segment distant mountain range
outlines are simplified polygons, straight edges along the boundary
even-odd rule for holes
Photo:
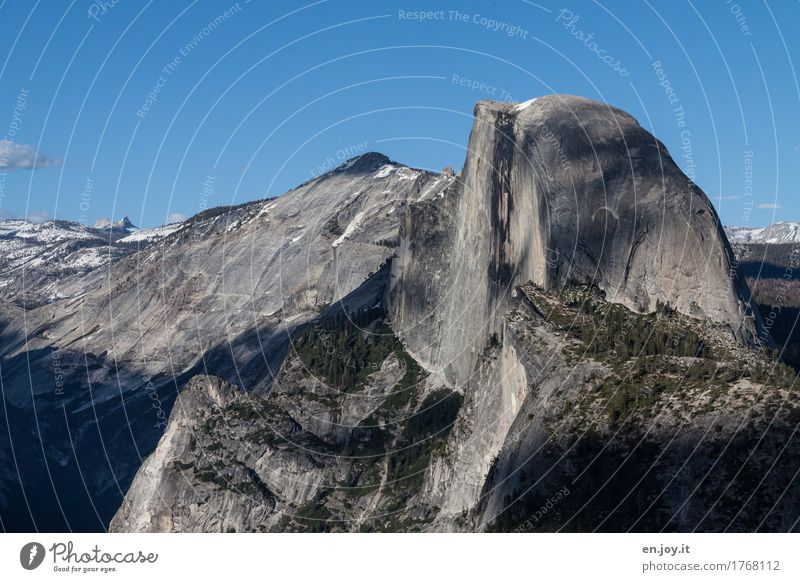
[[[186,223],[176,223],[148,229],[139,229],[126,217],[115,222],[105,219],[97,222],[93,228],[74,222],[59,220],[36,223],[24,220],[10,220],[0,221],[0,289],[5,300],[26,307],[42,305],[54,300],[72,297],[83,294],[86,287],[85,277],[100,267],[105,267],[150,243],[182,229]]]
[[[726,227],[725,231],[729,239],[733,243],[786,244],[800,242],[800,222],[777,222],[768,226],[759,228],[736,226]]]
[[[124,216],[123,218],[117,221],[113,221],[107,218],[103,218],[95,223],[94,228],[102,230],[122,232],[128,233],[138,229],[128,217]]]

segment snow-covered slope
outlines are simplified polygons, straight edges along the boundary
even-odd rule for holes
[[[6,220],[0,222],[0,240],[16,239],[42,243],[56,243],[71,240],[83,239],[84,240],[98,237],[89,229],[78,224],[64,221],[51,221],[40,223],[35,223],[24,220]]]
[[[121,253],[108,239],[93,229],[75,223],[63,221],[50,221],[38,224],[22,220],[0,221],[0,286],[5,300],[29,307],[41,305],[50,301],[75,296],[82,291],[78,279],[96,269],[107,265]]]
[[[35,223],[24,220],[12,220],[0,221],[0,288],[2,300],[28,308],[37,307],[56,300],[80,296],[92,289],[99,276],[114,262],[150,244],[182,229],[186,223],[175,223],[148,229],[137,229],[127,217],[115,222],[101,220],[92,228],[73,222],[59,220]]]
[[[130,234],[118,240],[117,243],[136,243],[149,242],[163,238],[180,230],[187,224],[184,222],[178,222],[152,228],[144,229],[137,229]]]
[[[800,242],[800,223],[796,222],[779,222],[765,227],[755,228],[735,226],[725,228],[727,236],[732,243],[786,244]]]

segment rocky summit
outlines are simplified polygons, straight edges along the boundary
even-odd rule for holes
[[[378,153],[363,154],[275,199],[208,210],[155,236],[104,240],[110,257],[86,271],[70,271],[69,286],[46,302],[23,286],[1,304],[4,419],[14,430],[0,433],[0,511],[4,528],[136,531],[787,531],[798,529],[800,487],[795,480],[800,450],[793,436],[800,414],[795,370],[775,356],[775,343],[708,197],[679,170],[664,146],[626,113],[606,104],[572,96],[552,95],[520,103],[478,102],[463,170],[435,173],[403,166]],[[56,503],[67,491],[75,501],[68,508]]]

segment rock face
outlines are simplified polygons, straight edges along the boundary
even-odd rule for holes
[[[169,531],[179,529],[176,520],[190,521],[192,517],[191,504],[183,504],[184,499],[179,499],[174,492],[180,487],[180,461],[195,444],[194,432],[205,419],[218,415],[224,406],[235,398],[238,390],[228,382],[212,376],[195,376],[189,381],[176,401],[172,411],[169,425],[161,439],[155,453],[147,458],[139,470],[131,488],[132,495],[127,496],[111,525],[113,529],[136,531]],[[241,503],[241,495],[232,503],[217,496],[209,501],[202,490],[195,490],[195,503],[211,502],[216,512],[233,510],[248,515],[250,507]],[[223,523],[226,517],[220,516]]]
[[[759,357],[732,339],[727,329],[668,310],[643,316],[603,300],[601,293],[575,287],[555,295],[529,284],[521,286],[507,313],[502,351],[511,350],[528,377],[521,397],[497,410],[506,410],[514,404],[517,412],[485,475],[483,487],[466,512],[472,529],[496,531],[715,531],[796,530],[798,513],[789,498],[800,499],[800,487],[792,483],[795,452],[776,453],[784,446],[800,411],[800,399],[786,390],[796,376],[794,371]],[[754,425],[744,426],[744,417],[750,417]]]
[[[107,236],[117,237],[131,234],[139,229],[126,215],[124,217],[116,221],[104,218],[95,222],[94,229],[104,233]]]
[[[729,333],[669,310],[644,316],[605,301],[597,290],[571,289],[560,297],[530,284],[518,287],[505,315],[502,344],[492,343],[483,352],[463,396],[443,386],[441,376],[425,373],[368,311],[347,321],[328,312],[292,340],[293,348],[269,393],[257,395],[228,390],[231,397],[209,397],[206,390],[227,384],[217,379],[196,376],[179,398],[164,438],[139,472],[111,526],[113,531],[541,531],[710,530],[790,530],[796,526],[800,486],[792,482],[799,446],[790,438],[800,411],[798,394],[771,386],[790,386],[794,375],[734,342]],[[343,386],[329,371],[341,353],[326,346],[342,346],[359,337],[374,342],[369,360],[355,359],[355,369],[374,361],[374,373]],[[370,291],[378,293],[384,274],[377,274]],[[674,342],[675,349],[665,354],[662,346]],[[751,418],[754,424],[742,427],[742,418]],[[777,462],[787,470],[770,470]]]
[[[733,255],[709,199],[679,170],[662,144],[622,110],[583,98],[553,94],[521,105],[485,101],[477,103],[466,163],[459,180],[439,199],[412,207],[403,224],[399,258],[394,264],[397,284],[392,291],[391,310],[396,329],[425,364],[442,370],[454,384],[465,382],[489,336],[499,332],[504,303],[516,284],[531,281],[551,290],[573,283],[597,285],[609,300],[647,314],[664,302],[684,314],[725,324],[740,341],[754,342],[758,324],[744,300],[746,288],[732,268]]]
[[[340,305],[333,306],[312,323],[295,332],[291,348],[270,391],[265,394],[240,393],[229,399],[217,398],[211,405],[205,387],[218,387],[222,380],[196,376],[178,399],[164,437],[135,478],[121,509],[110,524],[113,531],[324,531],[327,518],[335,517],[346,530],[393,528],[395,516],[419,484],[424,463],[445,440],[462,400],[430,380],[402,348],[383,321],[381,307],[372,307],[385,291],[388,269],[384,268]],[[413,521],[431,520],[432,509],[417,505]],[[345,382],[330,369],[355,372],[352,381]],[[355,342],[352,353],[342,354],[339,347]],[[366,355],[357,344],[369,346]],[[371,298],[365,305],[358,298]]]
[[[467,159],[459,180],[434,201],[412,205],[402,225],[398,257],[393,263],[393,284],[388,297],[393,327],[423,366],[436,372],[450,388],[465,395],[465,409],[474,408],[469,431],[453,430],[453,459],[437,468],[437,482],[448,491],[440,500],[444,515],[468,510],[476,504],[493,460],[501,452],[526,398],[526,386],[536,383],[540,394],[555,390],[561,379],[550,375],[556,362],[543,361],[527,346],[506,340],[509,304],[520,284],[530,282],[556,294],[572,285],[597,287],[609,302],[621,304],[637,313],[654,313],[659,305],[667,305],[678,312],[722,325],[738,342],[755,343],[760,322],[748,307],[746,286],[732,266],[733,255],[710,201],[677,167],[663,146],[624,111],[579,97],[553,95],[517,105],[487,101],[477,103]],[[490,343],[503,344],[495,364],[488,366],[482,361]],[[561,374],[582,374],[562,363]],[[541,348],[558,340],[542,337]]]

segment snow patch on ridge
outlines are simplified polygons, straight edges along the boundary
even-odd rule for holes
[[[358,212],[351,222],[348,225],[342,235],[333,242],[331,246],[335,248],[337,247],[349,237],[353,234],[353,233],[361,224],[364,218],[364,212]]]
[[[158,227],[146,229],[140,229],[125,237],[121,238],[118,242],[122,243],[147,242],[165,237],[181,229],[184,225],[184,223],[174,223]]]
[[[390,164],[384,164],[375,175],[372,179],[379,179],[388,177],[391,173],[397,169],[394,165]]]
[[[519,112],[523,111],[526,109],[535,102],[536,102],[538,98],[533,98],[524,102],[517,104],[514,111]]]

